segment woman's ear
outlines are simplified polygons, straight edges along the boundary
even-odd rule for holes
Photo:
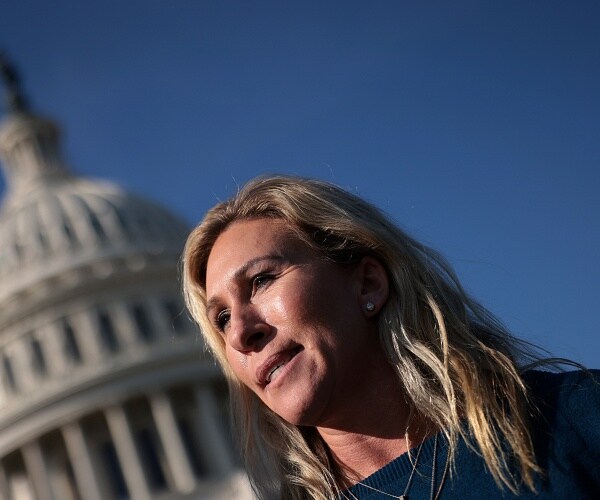
[[[359,294],[359,299],[364,315],[369,318],[377,315],[387,300],[389,295],[389,280],[387,271],[381,262],[374,257],[368,256],[364,256],[358,264],[357,275],[360,281]]]

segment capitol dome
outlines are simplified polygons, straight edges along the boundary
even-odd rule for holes
[[[54,123],[29,112],[18,92],[13,74],[4,66],[11,111],[0,127],[0,155],[7,185],[0,213],[0,497],[12,500],[134,500],[200,498],[249,498],[247,487],[233,457],[223,414],[225,387],[214,361],[207,356],[199,334],[186,317],[177,279],[179,258],[188,230],[185,222],[158,204],[132,194],[111,183],[87,179],[74,174],[64,162],[59,150],[59,130]]]

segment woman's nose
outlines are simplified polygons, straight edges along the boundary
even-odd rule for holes
[[[239,352],[246,352],[257,351],[261,349],[268,337],[270,329],[269,325],[262,319],[256,310],[252,305],[246,305],[231,310],[230,329],[227,336],[227,339],[232,347]]]

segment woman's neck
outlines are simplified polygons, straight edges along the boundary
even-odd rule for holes
[[[412,411],[397,376],[389,364],[378,365],[377,385],[367,384],[356,387],[352,397],[347,398],[347,403],[333,417],[317,428],[340,472],[340,486],[347,487],[365,478],[410,449],[417,446],[433,433],[432,427]]]

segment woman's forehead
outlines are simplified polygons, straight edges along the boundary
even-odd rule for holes
[[[206,271],[206,279],[207,291],[211,283],[223,279],[232,279],[234,274],[238,274],[257,261],[270,259],[275,260],[280,259],[300,251],[310,251],[308,247],[298,236],[289,223],[280,219],[248,219],[234,222],[225,229],[216,240],[208,257]]]
[[[209,254],[209,262],[212,255],[224,251],[244,249],[268,247],[274,245],[278,245],[292,243],[298,239],[297,233],[289,222],[282,219],[266,218],[254,218],[250,219],[243,219],[235,221],[228,225],[218,236],[215,241]]]

